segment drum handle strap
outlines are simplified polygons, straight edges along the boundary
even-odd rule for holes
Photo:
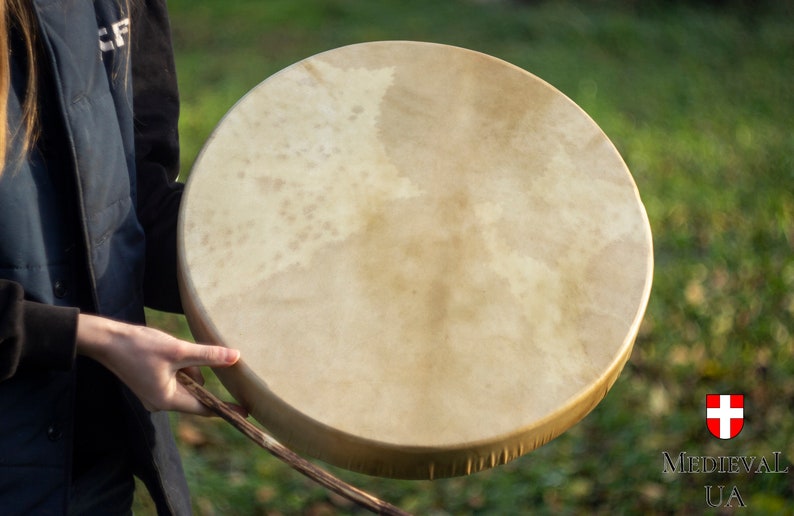
[[[400,516],[410,516],[410,514],[351,485],[334,476],[298,455],[261,430],[238,413],[231,409],[224,403],[182,371],[177,371],[177,380],[193,395],[203,404],[261,447],[296,470],[332,491],[353,502],[377,514]]]

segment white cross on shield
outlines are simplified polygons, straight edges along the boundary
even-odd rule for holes
[[[706,394],[706,416],[707,426],[710,432],[716,437],[720,439],[731,439],[737,436],[743,428],[744,420],[744,395],[740,394]]]

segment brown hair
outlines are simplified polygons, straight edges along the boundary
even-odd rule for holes
[[[32,11],[29,0],[0,0],[0,175],[8,159],[9,141],[20,131],[24,131],[23,146],[20,156],[24,156],[35,136],[37,127],[36,105],[37,101],[37,84],[35,63],[37,26],[35,16]],[[22,108],[23,114],[22,127],[10,127],[8,119],[8,100],[11,86],[10,67],[10,54],[11,46],[10,39],[13,26],[22,38],[27,58],[27,86]]]

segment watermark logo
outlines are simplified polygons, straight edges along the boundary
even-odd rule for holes
[[[720,439],[726,440],[735,438],[741,431],[744,425],[744,394],[706,394],[706,418],[707,426],[712,435]]]
[[[662,474],[707,474],[734,475],[789,474],[790,466],[783,464],[781,460],[783,452],[774,450],[770,455],[710,455],[691,454],[686,451],[680,451],[677,455],[664,451],[662,455]],[[735,438],[741,431],[744,425],[744,394],[707,394],[706,399],[706,419],[708,430],[714,437],[725,440]],[[707,507],[743,508],[748,507],[737,486],[705,484],[705,503]]]

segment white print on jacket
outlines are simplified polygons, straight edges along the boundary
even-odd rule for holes
[[[129,18],[125,18],[112,24],[109,31],[107,27],[100,27],[98,31],[99,37],[99,47],[102,52],[108,52],[124,46],[126,44],[125,39],[125,35],[129,35],[130,22]]]

